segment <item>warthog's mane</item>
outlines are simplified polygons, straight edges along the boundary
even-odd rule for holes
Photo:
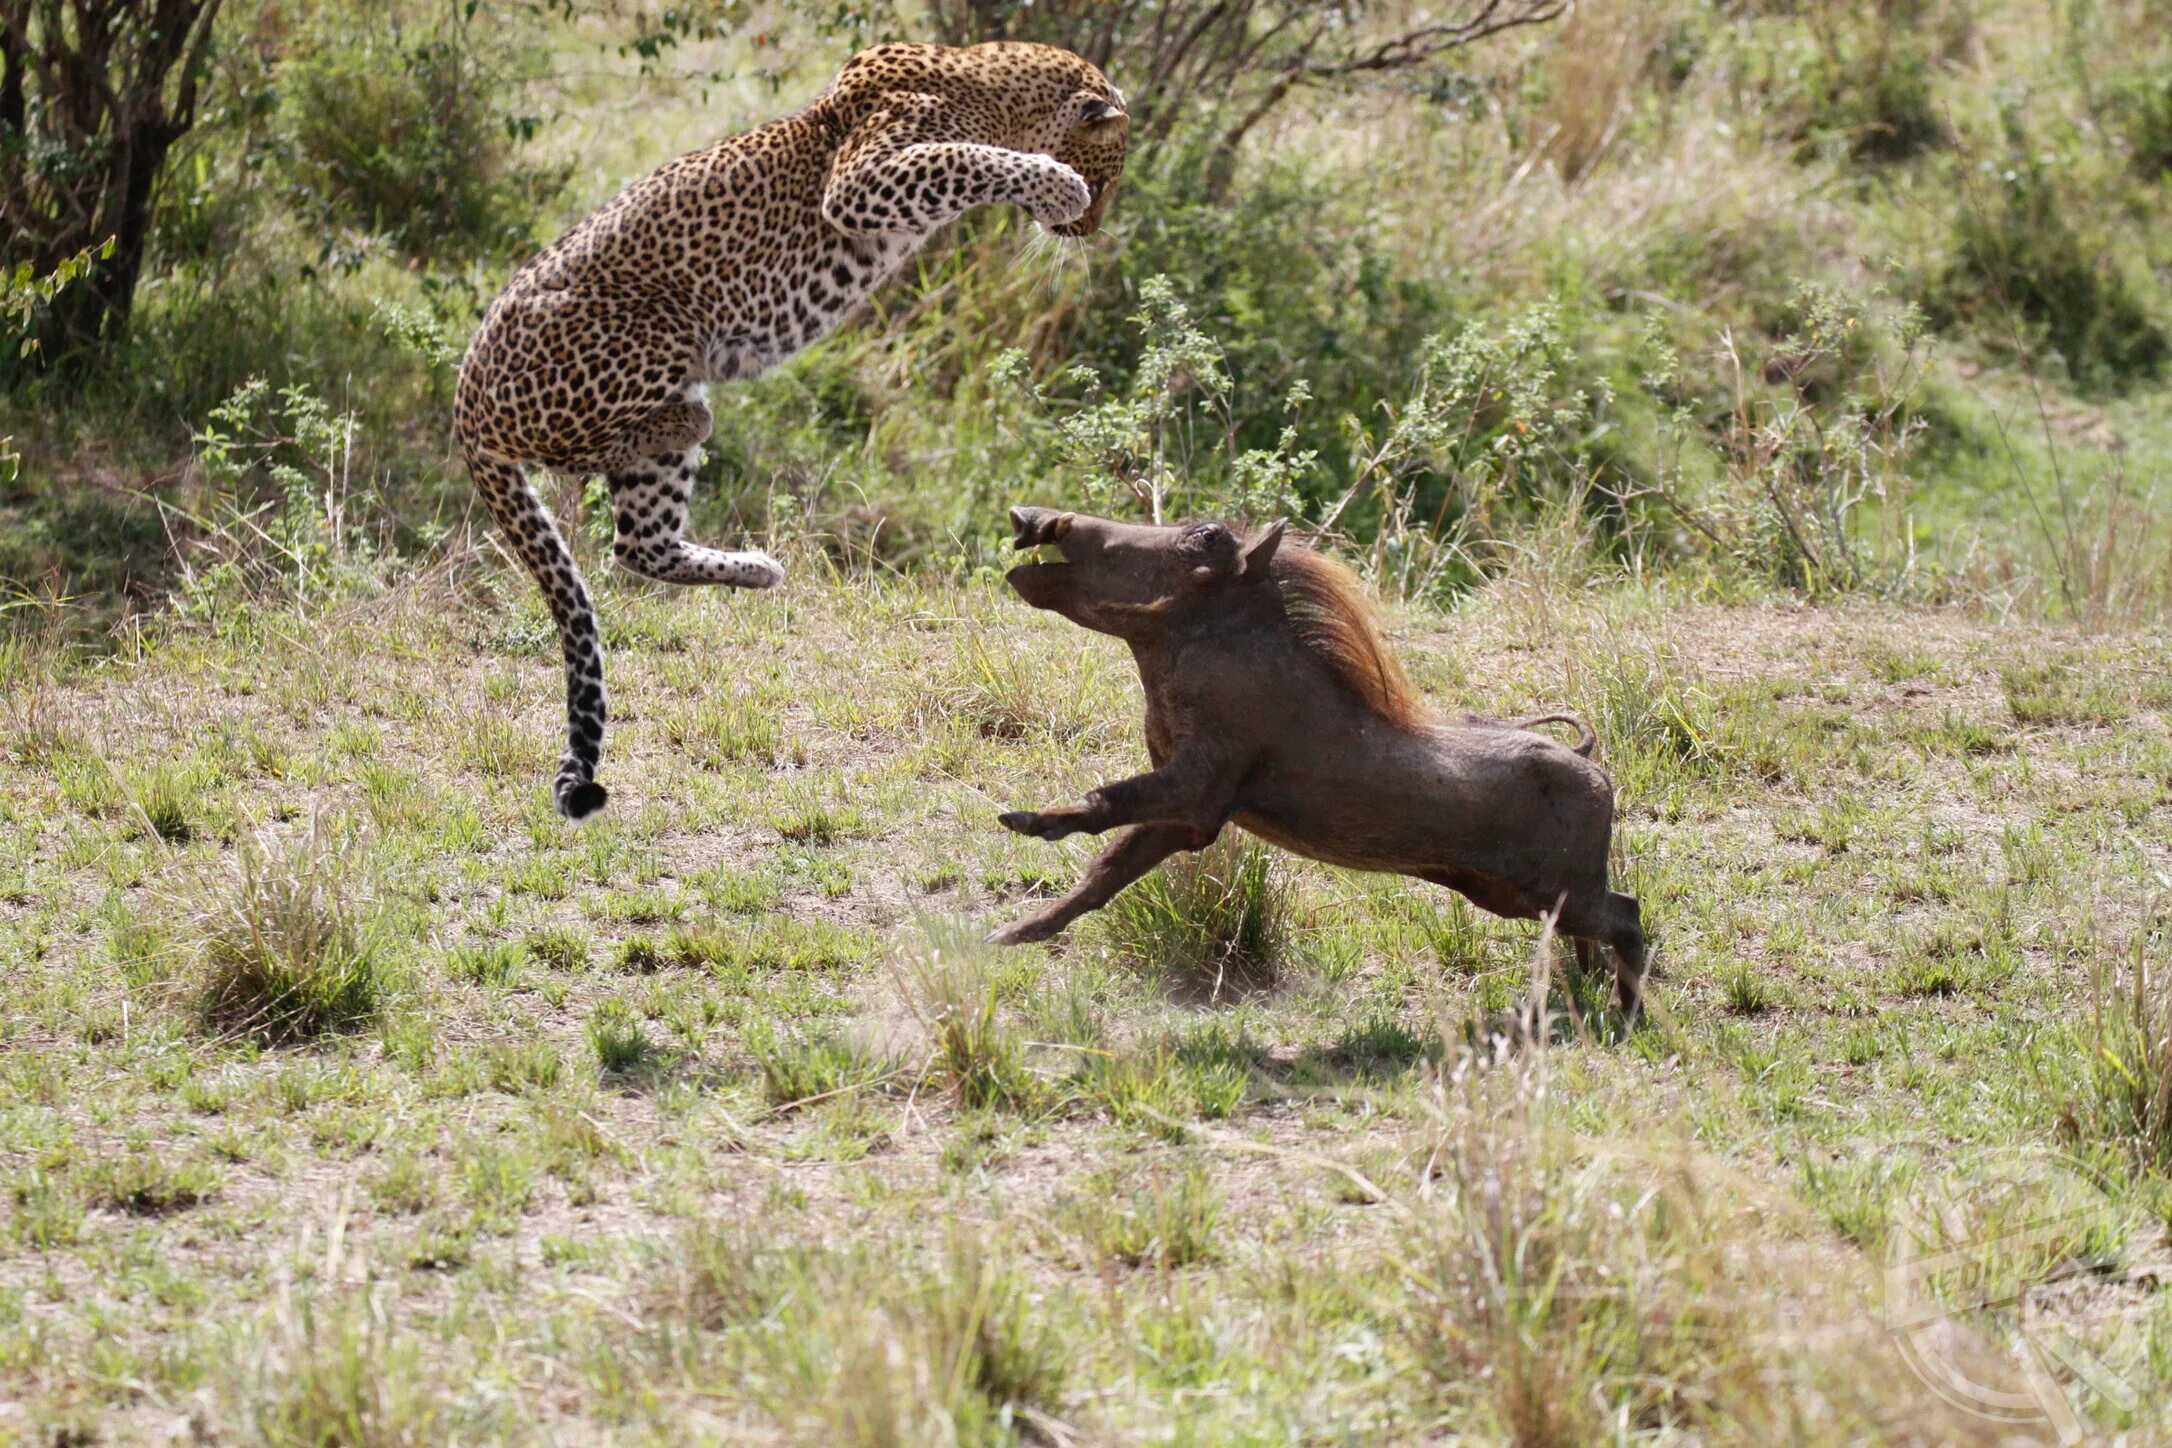
[[[1280,588],[1284,608],[1302,641],[1369,710],[1398,727],[1417,729],[1436,722],[1382,635],[1361,581],[1348,568],[1299,544],[1285,543],[1276,553],[1271,575]]]

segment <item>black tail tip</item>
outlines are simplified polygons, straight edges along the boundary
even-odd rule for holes
[[[560,790],[556,800],[558,811],[567,819],[576,821],[584,819],[602,810],[608,800],[608,790],[599,784],[592,781]]]

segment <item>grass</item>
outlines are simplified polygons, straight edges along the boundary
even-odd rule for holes
[[[1106,1169],[1085,1180],[1077,1194],[1058,1202],[1055,1226],[1089,1265],[1170,1270],[1206,1263],[1213,1257],[1216,1229],[1224,1208],[1219,1193],[1200,1165],[1161,1163],[1138,1170]]]
[[[761,701],[733,698],[702,700],[667,724],[666,735],[691,758],[718,769],[740,761],[766,766],[778,760],[781,746],[779,729],[774,716],[763,708]]]
[[[654,1048],[641,1022],[621,1001],[607,1000],[598,1005],[588,1024],[588,1034],[594,1057],[602,1071],[608,1074],[629,1072],[641,1066],[651,1058]]]
[[[217,1174],[207,1163],[166,1161],[154,1152],[139,1149],[120,1156],[93,1163],[78,1171],[76,1182],[91,1204],[130,1215],[155,1216],[192,1207],[217,1195]]]
[[[2172,749],[2153,690],[2172,656],[2159,632],[2072,633],[1944,611],[1709,602],[1625,578],[1558,595],[1540,619],[1521,584],[1390,620],[1411,669],[1451,707],[1498,715],[1560,704],[1594,716],[1623,801],[1615,867],[1659,941],[1646,1026],[1497,1047],[1456,1025],[1514,1009],[1529,989],[1532,934],[1415,883],[1323,869],[1231,839],[1199,868],[1039,949],[993,950],[978,934],[1073,878],[1086,847],[1015,841],[992,817],[1137,768],[1135,703],[1097,689],[1086,729],[969,737],[920,707],[926,680],[947,678],[959,636],[895,621],[962,616],[1038,671],[1120,647],[1052,631],[984,584],[807,584],[788,600],[625,593],[606,575],[602,603],[640,626],[613,658],[612,810],[577,830],[549,814],[543,779],[477,772],[442,717],[487,691],[545,698],[557,665],[538,655],[515,684],[472,610],[401,596],[326,620],[293,644],[174,631],[124,667],[35,666],[0,751],[16,876],[0,1037],[0,1373],[33,1422],[141,1438],[191,1400],[226,1432],[557,1440],[628,1430],[849,1440],[989,1441],[1064,1428],[1090,1440],[1466,1436],[1581,1441],[1606,1422],[1742,1442],[1779,1432],[1751,1383],[1786,1383],[1812,1443],[1904,1438],[1892,1424],[1954,1424],[1899,1358],[1879,1359],[1874,1284],[1914,1196],[1986,1151],[2057,1149],[2099,1164],[2115,1233],[2055,1319],[2142,1392],[2087,1407],[2104,1430],[2160,1433],[2162,1306],[2139,1291],[2166,1214],[2154,916]],[[225,767],[187,840],[155,838],[76,772],[150,694],[194,751],[219,719],[279,769]],[[672,743],[669,720],[756,649],[803,766],[718,769]],[[788,837],[774,822],[809,796],[859,816],[826,844]],[[389,808],[370,770],[395,762],[434,809]],[[1204,988],[1225,959],[1268,963],[1242,990]],[[2010,695],[2031,686],[2067,702],[2024,719]],[[1967,1341],[2012,1370],[1995,1321]],[[448,841],[441,811],[458,801],[474,831]],[[134,769],[191,758],[147,740]]]
[[[1291,954],[1295,927],[1291,885],[1268,848],[1231,830],[1205,850],[1170,861],[1110,904],[1097,922],[1113,952],[1123,960],[1212,1000],[1270,987]]]
[[[1024,1049],[1014,1024],[1002,1014],[993,952],[975,941],[972,931],[952,925],[925,927],[926,943],[897,969],[899,992],[929,1040],[928,1076],[948,1087],[964,1107],[1027,1106],[1040,1092],[1026,1069]]]
[[[354,862],[314,831],[290,842],[245,845],[232,859],[238,878],[222,888],[191,924],[197,939],[199,1011],[207,1027],[279,1045],[366,1024],[378,1013],[391,987],[392,971],[374,939],[364,905],[355,898]]]
[[[323,257],[277,152],[290,107],[329,102],[235,47],[277,108],[222,90],[168,199],[198,248],[144,292],[134,341],[82,390],[0,398],[22,456],[1,516],[0,733],[0,1441],[1094,1443],[1965,1443],[2051,1432],[1961,1414],[1894,1326],[1888,1267],[1919,1236],[1966,1249],[1936,1341],[1944,1364],[2018,1393],[2045,1363],[2089,1437],[2172,1440],[2170,1029],[2160,921],[2172,829],[2166,475],[2163,41],[2138,5],[1710,6],[1591,0],[1573,18],[1462,52],[1436,88],[1383,84],[1277,114],[1217,205],[1190,194],[1175,145],[1136,166],[1112,232],[1087,248],[1030,246],[999,216],[925,257],[859,327],[758,381],[721,388],[694,534],[766,542],[791,569],[775,594],[658,589],[615,570],[591,517],[571,534],[600,603],[613,699],[605,815],[572,828],[548,806],[561,687],[549,616],[477,517],[443,442],[451,369],[383,336],[379,301],[458,338],[511,261]],[[1534,934],[1421,884],[1293,861],[1230,830],[1045,947],[997,951],[978,937],[1075,882],[1093,842],[1022,842],[993,820],[1137,771],[1145,757],[1130,658],[1005,594],[1004,501],[1081,502],[1111,480],[1049,449],[1060,423],[1130,426],[1144,286],[1161,274],[1216,341],[1233,389],[1177,372],[1146,440],[1199,508],[1317,518],[1367,446],[1404,427],[1345,524],[1412,673],[1447,713],[1580,712],[1620,793],[1614,867],[1657,942],[1646,1022],[1615,1031],[1590,997],[1558,1001],[1554,1031],[1491,1030],[1531,994]],[[624,25],[589,15],[496,98],[567,188],[537,239],[668,155],[814,94],[842,42],[802,26],[598,56]],[[348,489],[291,440],[272,459],[326,517],[207,491],[186,433],[252,372],[361,411]],[[2011,1161],[2068,1163],[2086,1229],[2031,1239],[2037,1195],[1975,1189]],[[1887,399],[1910,299],[1933,313],[1896,435],[1850,419]],[[1427,335],[1480,339],[1433,375],[1445,412],[1411,407]],[[1805,281],[1865,307],[1804,353]],[[1013,342],[1055,404],[1043,415],[988,377]],[[185,558],[200,581],[184,617],[136,610]],[[578,490],[537,478],[569,522]]]
[[[2127,962],[2105,961],[2097,965],[2093,1015],[2081,1035],[2088,1089],[2074,1107],[2073,1128],[2077,1136],[2106,1142],[2126,1153],[2143,1173],[2172,1174],[2172,998],[2162,957],[2152,958],[2151,947],[2162,947],[2162,934],[2137,939],[2132,957]]]

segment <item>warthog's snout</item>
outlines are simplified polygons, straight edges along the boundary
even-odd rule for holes
[[[1038,608],[1061,610],[1076,583],[1068,558],[1059,562],[1025,562],[1011,568],[1005,576],[1009,584],[1024,601]],[[1014,550],[1029,550],[1044,545],[1062,545],[1072,532],[1077,516],[1070,512],[1022,505],[1010,510]]]
[[[1075,520],[1075,514],[1037,507],[1019,506],[1010,511],[1014,550],[1025,550],[1044,544],[1058,544],[1069,532]]]

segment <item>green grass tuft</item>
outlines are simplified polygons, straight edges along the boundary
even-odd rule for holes
[[[1199,854],[1176,858],[1125,891],[1094,917],[1104,938],[1118,957],[1216,1001],[1271,987],[1291,958],[1295,924],[1292,886],[1284,866],[1266,845],[1231,832]]]
[[[762,1079],[764,1099],[782,1111],[875,1085],[894,1073],[888,1063],[862,1047],[834,1035],[820,1034],[810,1038],[783,1036],[765,1025],[750,1033],[748,1041]]]
[[[639,1018],[620,1001],[607,1000],[600,1003],[591,1014],[587,1029],[590,1043],[597,1062],[606,1073],[632,1072],[650,1060],[654,1049]]]
[[[1202,1167],[1195,1163],[1159,1163],[1132,1170],[1112,1168],[1096,1172],[1057,1204],[1054,1219],[1057,1230],[1072,1244],[1089,1268],[1110,1266],[1168,1271],[1208,1262],[1214,1255],[1216,1229],[1223,1212],[1222,1198]]]
[[[2115,1145],[2142,1171],[2172,1174],[2172,966],[2149,956],[2150,941],[2143,941],[2124,965],[2100,964],[2093,981],[2093,1017],[2082,1029],[2086,1088],[2067,1110],[2068,1127],[2077,1135]],[[2160,931],[2153,939],[2161,952],[2165,936]]]
[[[238,877],[194,921],[201,978],[199,1009],[206,1024],[220,1031],[275,1044],[289,1044],[364,1025],[377,1016],[390,990],[392,974],[356,890],[356,866],[347,855],[314,832],[284,845],[261,841],[244,845],[237,860]]]

